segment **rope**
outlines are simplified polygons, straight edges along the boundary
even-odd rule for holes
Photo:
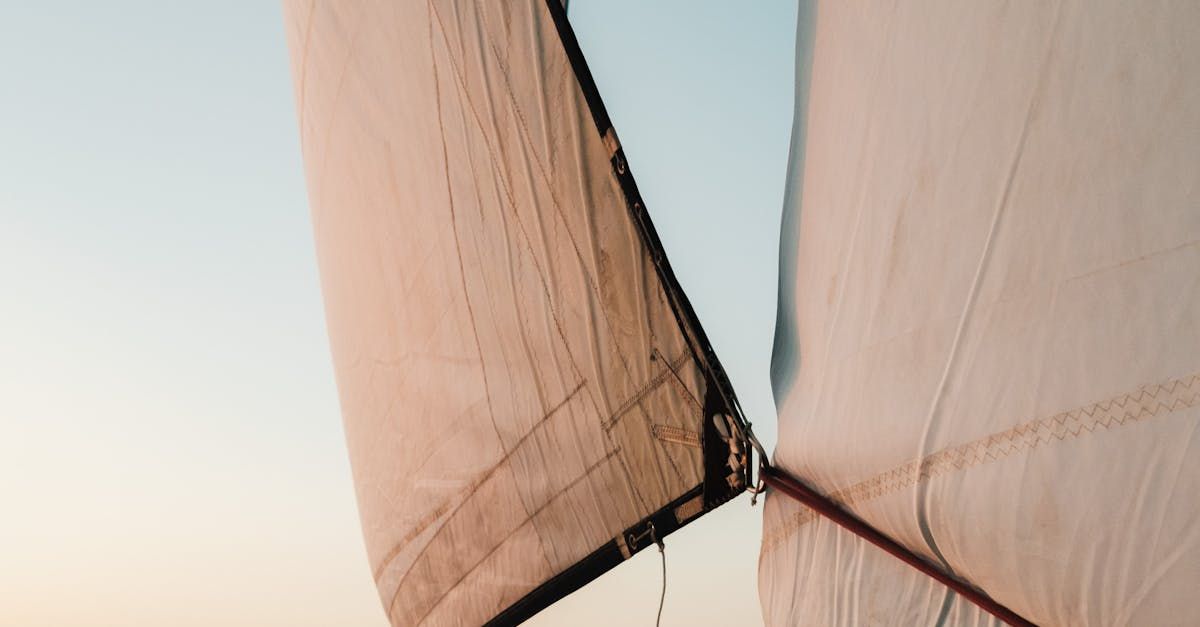
[[[665,600],[666,584],[666,569],[665,546],[662,540],[657,538],[654,532],[653,526],[651,526],[651,537],[656,543],[660,552],[662,569],[662,583],[659,606],[656,621],[656,627],[660,627],[661,623],[661,618]]]

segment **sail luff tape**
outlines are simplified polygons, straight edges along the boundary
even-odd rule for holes
[[[889,553],[956,592],[1005,623],[1018,627],[1037,627],[1034,624],[993,599],[980,590],[935,566],[841,507],[831,500],[779,469],[764,464],[759,472],[766,484],[801,503],[845,529]]]

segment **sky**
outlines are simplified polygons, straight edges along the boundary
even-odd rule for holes
[[[0,2],[0,321],[0,625],[384,625],[360,534],[322,311],[280,7],[275,2]],[[569,14],[669,256],[761,437],[774,442],[774,413],[767,374],[774,323],[778,233],[792,109],[795,8],[792,2],[718,3],[572,0]],[[668,538],[665,624],[753,624],[760,619],[755,579],[761,514],[743,496]],[[536,625],[650,624],[657,608],[661,574],[657,551],[646,551],[530,621]]]

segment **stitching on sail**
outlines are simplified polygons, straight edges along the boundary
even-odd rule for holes
[[[443,171],[445,178],[449,212],[463,296],[471,326],[472,336],[480,365],[479,370],[484,386],[489,418],[494,432],[503,450],[504,444],[496,419],[491,397],[491,388],[488,381],[486,361],[479,339],[478,325],[467,282],[465,265],[463,259],[463,249],[460,237],[450,173],[445,128],[443,121],[440,79],[433,39],[432,21],[429,22],[429,51],[435,89],[435,102],[437,109],[438,130],[442,149]],[[561,404],[546,412],[543,421],[558,408]],[[561,403],[567,402],[579,388],[577,387]],[[583,386],[583,381],[579,381],[579,386]]]
[[[939,451],[919,460],[915,460],[828,495],[830,499],[844,506],[871,500],[951,472],[966,469],[1026,452],[1045,444],[1074,439],[1083,435],[1165,415],[1200,405],[1200,372],[1189,376],[1147,386],[1141,389],[1073,410],[1019,424],[1011,428],[964,444]],[[807,507],[764,535],[761,553],[766,554],[818,515]]]
[[[679,444],[696,448],[701,448],[701,437],[699,433],[694,432],[670,425],[660,424],[652,424],[652,432],[655,437],[661,441]]]
[[[453,53],[448,58],[459,92],[460,102],[466,103],[466,107],[471,113],[478,130],[483,136],[483,143],[490,159],[494,175],[505,195],[510,206],[515,208],[515,201],[503,174],[499,169],[493,147],[487,138],[487,134],[480,119],[479,113],[475,108]],[[505,81],[505,87],[508,92],[510,103],[514,108],[523,134],[521,138],[528,147],[532,148],[523,116],[516,104],[510,88],[507,84],[508,78],[503,61],[494,49],[495,45],[490,37],[490,33],[484,32],[493,48],[493,56],[501,66],[501,74]],[[538,261],[536,254],[532,254],[532,261],[542,285],[543,290],[546,294],[549,308],[561,339],[565,342],[563,335],[562,323],[550,300],[548,287],[546,283],[546,278]],[[627,401],[628,405],[622,412],[628,411],[632,406],[637,404],[650,390],[660,385],[670,371],[665,371],[659,376],[655,377],[658,381],[649,381],[642,386],[640,394],[630,401]],[[449,39],[437,8],[430,2],[430,9],[437,27],[448,49],[449,49]],[[519,216],[514,212],[513,216],[519,228],[526,247],[533,253],[533,248],[531,240]],[[407,577],[407,572],[402,577],[392,598],[392,602],[388,607],[392,610]],[[627,378],[631,375],[628,363],[618,344],[614,344],[615,351],[625,367]],[[478,486],[473,484],[470,493],[456,505],[449,515],[452,519],[462,504],[469,500]],[[533,159],[545,183],[549,181],[543,165],[534,154]],[[426,550],[436,542],[436,535],[421,551],[414,559],[414,564],[425,556]],[[619,448],[610,452],[601,461],[608,460],[615,456],[624,468],[624,459],[618,454]],[[561,210],[551,187],[549,191],[552,203],[562,219]],[[599,297],[593,276],[585,272],[589,286],[593,291]],[[602,315],[610,333],[612,333],[612,326],[606,312],[602,310]],[[582,256],[577,243],[572,235],[571,241],[575,248],[576,255],[582,260]],[[686,350],[677,361],[676,367],[682,364],[688,355]],[[630,488],[638,497],[638,501],[642,500],[641,496],[630,481]],[[504,463],[503,461],[488,472],[486,476],[490,476]],[[572,364],[578,376],[578,368],[573,362]],[[381,565],[380,569],[381,573],[387,565]],[[629,472],[627,467],[624,471],[628,478]],[[647,506],[643,501],[642,506]],[[536,516],[536,512],[530,516]],[[659,285],[660,290],[664,287]],[[571,357],[574,363],[573,354]],[[568,347],[568,356],[570,352]]]
[[[466,104],[481,135],[491,163],[493,174],[513,211],[512,215],[517,224],[526,247],[528,248],[547,300],[547,305],[555,324],[556,329],[567,353],[577,376],[581,375],[562,328],[562,323],[553,305],[545,276],[538,261],[529,236],[519,215],[515,210],[516,206],[512,193],[498,165],[495,153],[482,122],[473,102],[454,56],[450,53],[447,57],[459,88],[460,101]],[[639,503],[645,510],[650,508],[632,478],[632,474],[621,457],[619,459],[628,484]],[[443,40],[449,50],[449,38],[435,5],[430,1],[429,6]],[[631,378],[629,366],[619,346],[614,344],[616,353],[623,365],[627,376]],[[601,308],[601,315],[610,334],[615,335],[606,311]],[[595,291],[595,287],[589,280],[589,284]],[[595,405],[594,395],[592,400]]]
[[[475,2],[479,22],[483,27],[480,35],[487,40],[493,57],[499,67],[499,73],[503,80],[503,87],[521,132],[519,136],[529,157],[536,166],[556,214],[565,227],[570,227],[556,196],[545,166],[541,162],[534,147],[525,117],[515,98],[511,85],[508,67],[498,49],[487,22],[487,15],[480,2]],[[633,377],[628,360],[619,342],[607,309],[602,307],[598,310],[605,326],[612,337],[611,345],[623,368],[627,379],[632,381]],[[582,274],[595,298],[600,302],[604,302],[603,295],[593,275],[588,270],[578,242],[570,229],[566,228],[566,234],[581,265]],[[643,508],[649,508],[623,457],[619,461],[628,486]],[[600,425],[607,436],[611,425],[608,420]],[[536,266],[537,260],[531,242],[527,243]],[[464,96],[470,104],[469,94],[464,85]],[[451,58],[452,67],[459,73],[457,66]],[[514,210],[514,215],[520,224],[520,219]],[[663,468],[659,467],[660,475]],[[566,341],[563,336],[564,346]]]
[[[419,624],[435,611],[448,594],[456,588],[502,547],[515,535],[551,505],[598,469],[622,451],[619,446],[591,465],[569,483],[552,498],[528,515],[482,557],[471,566],[464,571],[458,580],[446,588],[437,598],[432,605],[415,623]],[[403,588],[402,584],[397,590],[388,609],[389,621],[395,612],[395,605]]]
[[[511,86],[511,80],[508,67],[499,50],[488,26],[486,12],[478,9],[479,21],[483,26],[482,33],[492,51],[493,58],[499,67],[504,89],[521,131],[519,135],[522,144],[528,151],[528,155],[536,166],[556,214],[565,226],[569,225],[551,183],[551,177],[539,158],[531,137],[525,117],[517,102]],[[592,274],[586,270],[586,265],[583,274],[592,292],[600,302],[604,302],[602,294]],[[615,341],[611,344],[622,362],[628,377],[632,378],[631,370],[620,344]],[[579,261],[583,263],[584,259],[579,244],[568,227],[566,234]],[[610,333],[616,336],[606,310],[601,307],[601,312]],[[481,5],[477,2],[477,9]]]
[[[484,362],[478,339],[478,333],[475,316],[470,299],[470,292],[467,285],[465,271],[463,264],[461,243],[459,239],[457,223],[454,213],[454,205],[447,159],[445,131],[442,116],[442,109],[440,81],[433,39],[433,20],[428,20],[429,31],[430,57],[433,72],[438,124],[441,139],[448,198],[453,231],[464,297],[471,322],[472,330],[481,365],[480,371],[482,375],[488,402],[489,418],[502,450],[504,450],[504,442],[497,424],[492,406]],[[570,393],[564,401],[548,411],[544,415],[518,442],[511,451],[505,451],[501,461],[493,468],[488,471],[485,476],[472,482],[465,491],[465,495],[448,515],[451,520],[462,505],[468,501],[499,466],[506,462],[510,457],[536,428],[547,421],[549,417],[581,388],[584,381],[580,381],[574,390]],[[377,582],[384,569],[399,553],[405,545],[412,541],[443,516],[450,501],[447,501],[421,520],[417,529],[410,530],[405,539],[390,551],[385,559],[374,574]],[[551,315],[554,319],[561,338],[561,325],[558,321],[557,315],[547,293],[547,306],[550,310]],[[545,279],[540,270],[536,265],[536,259],[533,255],[532,247],[527,240],[526,244],[529,248],[544,291],[546,290]],[[434,532],[434,537],[420,551],[414,561],[419,558],[442,531],[443,527]],[[449,47],[449,42],[445,35],[444,29],[441,29],[447,48],[447,56],[452,57]],[[427,7],[430,12],[435,12],[432,0],[428,0]],[[543,559],[550,565],[543,546]],[[401,584],[407,576],[407,570],[401,579]],[[539,385],[539,396],[541,396],[541,389]],[[439,16],[439,28],[441,28]]]
[[[585,385],[586,381],[580,381],[566,397],[552,408],[530,428],[502,458],[481,475],[470,482],[459,494],[446,501],[420,519],[416,525],[387,553],[373,573],[374,580],[378,583],[383,573],[397,555],[412,541],[447,512],[456,498],[461,498],[450,513],[452,518],[455,511],[473,497],[476,491],[486,482],[521,449],[522,445],[562,407],[568,403]]]
[[[530,237],[516,210],[517,205],[507,180],[499,168],[495,152],[480,117],[479,113],[470,97],[469,91],[453,54],[447,54],[448,59],[458,88],[460,103],[465,103],[482,138],[482,143],[487,151],[493,175],[503,192],[517,224],[523,242],[529,251],[531,260],[539,279],[546,301],[557,331],[572,361],[572,366],[578,375],[578,369],[571,354],[562,329],[562,322],[554,306],[543,270],[540,265]],[[429,2],[430,11],[435,20],[447,50],[450,51],[450,42],[439,13],[433,3]]]
[[[690,351],[686,347],[673,361],[668,364],[657,374],[649,379],[627,399],[619,405],[617,410],[602,424],[605,431],[611,430],[624,414],[628,412],[644,398],[664,383],[672,373],[672,368],[679,368],[690,358]]]
[[[569,224],[564,214],[553,187],[550,183],[551,178],[537,153],[524,115],[518,104],[512,89],[508,67],[495,42],[487,23],[487,12],[480,9],[482,3],[476,2],[479,22],[484,26],[480,34],[488,43],[503,79],[503,86],[521,131],[519,136],[530,157],[537,168],[556,214],[565,226]],[[603,302],[603,295],[593,275],[586,270],[586,264],[578,242],[572,232],[567,228],[567,234],[577,258],[584,267],[583,276],[596,298]],[[601,308],[600,312],[608,331],[615,337],[611,347],[623,365],[627,379],[633,379],[632,370],[620,343],[614,340],[616,336],[606,308]],[[621,463],[627,480],[631,489],[643,507],[647,506],[636,482],[632,480],[632,475],[622,458]],[[624,412],[628,411],[632,405],[618,412],[608,421],[602,425],[606,435]],[[667,287],[659,280],[655,282],[661,296],[666,296]],[[648,253],[643,249],[639,259],[644,265]],[[679,469],[668,456],[668,460],[678,475],[680,475]],[[459,70],[452,57],[451,62],[457,75]],[[464,95],[470,105],[470,99],[464,85]],[[641,397],[634,399],[633,404],[640,404]],[[663,470],[660,464],[657,468],[661,475]],[[684,385],[684,391],[691,394]],[[527,243],[532,253],[532,245]],[[443,27],[442,34],[447,37]],[[681,334],[687,332],[681,328]],[[657,456],[654,462],[658,463]]]

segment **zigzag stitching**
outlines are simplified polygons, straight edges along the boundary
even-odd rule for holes
[[[678,369],[691,358],[690,350],[686,346],[677,357],[666,365],[663,369],[654,375],[640,386],[633,394],[619,405],[617,409],[601,424],[606,432],[612,429],[625,413],[631,410],[644,398],[663,384],[672,375],[672,369]]]
[[[844,506],[874,499],[948,473],[999,460],[1057,441],[1066,441],[1101,428],[1105,430],[1200,405],[1200,388],[1190,394],[1185,393],[1200,383],[1200,372],[1190,376],[1150,385],[1135,391],[1079,408],[1040,419],[1032,420],[967,443],[935,452],[922,459],[911,461],[864,481],[830,493],[829,498]],[[802,526],[818,516],[810,509],[805,507],[789,520],[763,535],[762,554],[768,552]],[[1163,392],[1166,398],[1158,399]]]
[[[674,443],[698,448],[702,448],[702,436],[698,433],[674,426],[656,423],[652,425],[652,434],[661,441]]]

